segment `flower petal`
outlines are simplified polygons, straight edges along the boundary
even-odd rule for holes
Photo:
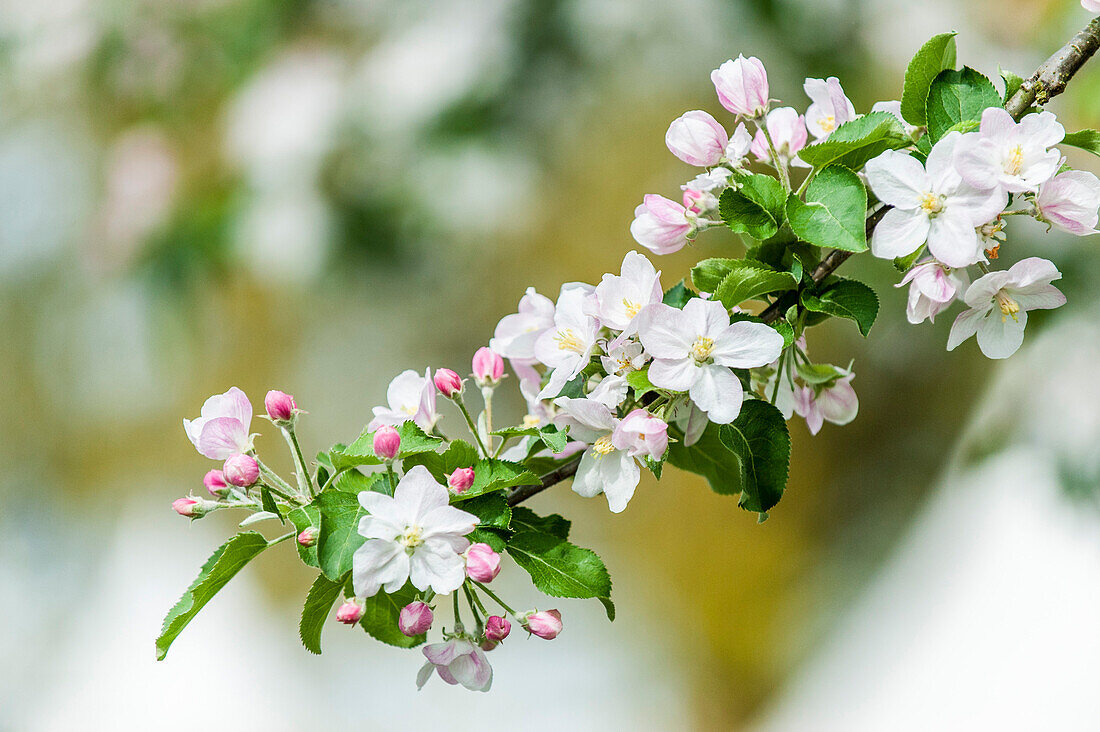
[[[249,448],[249,437],[246,426],[235,417],[216,417],[207,420],[203,426],[197,442],[196,447],[201,454],[209,458],[217,460],[224,460],[233,455],[245,453]]]
[[[720,425],[732,422],[739,414],[743,398],[743,388],[737,376],[726,367],[713,364],[701,367],[698,381],[688,391],[693,402],[706,412],[710,421]]]
[[[659,388],[670,389],[674,391],[685,391],[692,387],[699,377],[699,368],[691,357],[676,359],[655,359],[649,368],[648,375],[651,383]]]
[[[764,366],[776,360],[782,351],[784,339],[775,329],[765,324],[741,321],[727,326],[717,337],[711,354],[716,364],[733,368],[754,368]]]
[[[928,177],[924,168],[918,160],[907,154],[896,151],[886,151],[866,164],[865,170],[870,187],[877,197],[886,204],[905,209],[919,209],[922,195],[929,189]]]
[[[424,515],[433,509],[448,505],[448,491],[439,484],[427,469],[420,464],[410,469],[399,481],[394,494],[394,499],[407,523],[418,523]]]
[[[1016,352],[1022,344],[1027,320],[1027,312],[1022,310],[1016,314],[1016,318],[1003,316],[998,312],[993,312],[979,322],[977,330],[977,339],[980,349],[988,358],[995,359],[1007,358]]]
[[[696,333],[689,332],[689,318],[680,310],[664,304],[655,304],[643,309],[635,318],[638,323],[639,337],[646,351],[655,358],[675,359],[684,357],[689,354]]]

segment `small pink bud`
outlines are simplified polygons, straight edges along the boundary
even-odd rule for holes
[[[755,57],[746,58],[742,55],[735,60],[728,60],[711,73],[711,79],[715,87],[721,104],[729,111],[740,116],[756,118],[762,116],[767,110],[769,102],[769,86],[766,71],[762,63]]]
[[[466,491],[474,483],[475,475],[473,468],[458,468],[448,476],[448,484],[451,490],[456,494],[460,494]]]
[[[338,608],[336,617],[339,622],[349,625],[354,625],[358,623],[364,612],[364,608],[354,597],[347,600]]]
[[[388,460],[394,459],[398,454],[401,442],[401,438],[396,429],[388,425],[383,425],[374,433],[373,442],[373,449],[376,456]]]
[[[474,543],[466,550],[466,570],[469,577],[478,582],[486,583],[491,581],[499,574],[501,558],[487,543]]]
[[[462,380],[457,373],[449,369],[441,368],[436,370],[434,377],[434,384],[441,394],[447,398],[451,398],[462,392],[463,386]]]
[[[179,515],[191,518],[198,518],[204,515],[206,511],[202,502],[196,499],[189,497],[184,497],[176,500],[172,503],[172,507]]]
[[[224,496],[228,490],[228,485],[222,471],[214,469],[207,472],[203,478],[203,482],[210,494],[216,497]]]
[[[264,402],[267,414],[270,419],[276,422],[284,422],[289,421],[293,418],[297,408],[294,397],[281,391],[275,390],[271,390],[266,395]]]
[[[504,364],[501,356],[487,347],[482,347],[477,350],[472,360],[472,371],[476,381],[480,386],[495,385],[499,383],[503,375]]]
[[[317,545],[317,530],[313,527],[308,527],[301,532],[300,532],[297,538],[298,544],[304,547],[311,547]]]
[[[511,622],[502,616],[491,616],[486,620],[485,633],[486,640],[497,642],[504,640],[509,635],[511,628]]]
[[[556,609],[531,613],[524,619],[524,626],[530,633],[544,639],[551,640],[559,635],[563,627],[560,612]]]
[[[259,467],[257,461],[249,455],[237,454],[228,458],[223,465],[223,472],[226,482],[239,487],[248,487],[256,483],[259,477]]]
[[[399,613],[398,624],[399,630],[405,635],[411,637],[425,633],[431,628],[434,618],[431,608],[425,603],[421,601],[415,601],[405,606]]]

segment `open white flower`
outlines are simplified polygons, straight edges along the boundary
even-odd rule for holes
[[[550,299],[536,292],[533,287],[529,287],[519,303],[518,312],[506,316],[499,321],[489,345],[493,351],[515,362],[529,363],[535,360],[534,345],[540,334],[554,325],[554,304]]]
[[[966,267],[982,258],[982,243],[975,228],[995,218],[1007,204],[1007,195],[1000,188],[983,191],[965,183],[954,167],[955,149],[962,135],[955,131],[942,138],[932,149],[924,167],[916,158],[898,151],[887,151],[867,163],[865,170],[870,187],[879,199],[891,206],[874,230],[871,245],[874,256],[890,259],[909,255],[927,241],[929,253],[949,267]]]
[[[434,671],[449,685],[462,685],[469,690],[486,692],[491,688],[493,672],[484,652],[466,638],[456,637],[445,642],[427,645],[422,650],[427,661],[418,674],[416,682],[418,689],[422,688]]]
[[[1056,174],[1062,161],[1059,150],[1047,149],[1062,141],[1066,132],[1053,113],[1047,111],[1026,115],[1018,124],[1007,111],[999,107],[989,107],[983,111],[979,133],[964,135],[957,146],[955,165],[963,179],[972,186],[979,189],[995,188],[1012,193],[1033,191]]]
[[[688,392],[692,401],[708,415],[710,421],[720,424],[732,422],[739,414],[743,398],[743,386],[731,368],[753,368],[763,366],[777,359],[783,347],[783,338],[772,328],[764,324],[743,321],[731,324],[725,306],[719,302],[692,298],[682,310],[661,304],[651,306],[639,315],[639,337],[646,350],[654,359],[648,372],[650,380],[656,387]]]
[[[633,333],[635,316],[648,305],[661,302],[663,293],[660,282],[660,274],[645,256],[635,251],[630,251],[624,257],[619,275],[605,274],[595,289],[596,312],[602,325],[623,332],[624,336]]]
[[[629,451],[631,444],[617,445],[613,438],[620,421],[607,406],[590,399],[561,397],[554,402],[561,410],[554,423],[561,427],[570,427],[570,437],[589,445],[582,457],[572,487],[577,494],[586,497],[593,497],[601,493],[605,494],[611,511],[615,513],[623,511],[632,497],[640,480],[640,469]]]
[[[542,333],[535,343],[534,352],[537,359],[553,370],[547,385],[540,391],[539,398],[552,398],[558,395],[567,382],[576,377],[589,363],[596,347],[600,324],[596,318],[590,315],[593,287],[579,283],[568,283],[563,286],[556,305],[552,327]]]
[[[830,77],[826,80],[810,78],[805,79],[804,90],[812,102],[805,115],[806,125],[809,131],[816,139],[825,139],[840,125],[856,118],[855,108],[844,92],[837,77]]]
[[[1061,274],[1051,261],[1032,257],[1020,261],[1006,271],[991,272],[976,280],[968,289],[964,298],[970,309],[960,314],[952,326],[946,350],[952,350],[971,336],[976,334],[979,347],[986,356],[993,359],[1003,359],[1015,353],[1022,344],[1028,311],[1036,309],[1054,309],[1066,303],[1066,297],[1050,283],[1061,278]]]
[[[465,562],[460,554],[470,545],[466,537],[477,525],[479,517],[449,505],[449,491],[434,479],[426,468],[418,465],[409,470],[400,480],[392,496],[367,490],[359,493],[359,503],[369,514],[360,519],[358,532],[368,540],[353,554],[353,584],[357,596],[371,597],[383,587],[387,593],[398,591],[409,579],[418,590],[431,589],[439,594],[447,594],[459,588],[465,579]]]
[[[243,391],[236,387],[232,387],[225,393],[209,397],[201,407],[200,416],[193,420],[183,419],[185,432],[200,454],[211,459],[224,460],[234,455],[246,453],[252,449],[252,440],[249,430],[252,414],[252,407]]]
[[[907,309],[907,319],[912,324],[918,324],[927,319],[933,323],[935,316],[950,306],[955,299],[961,299],[970,282],[965,269],[951,269],[932,258],[927,258],[911,267],[897,287],[909,286]]]
[[[387,388],[387,398],[388,406],[377,406],[373,408],[374,417],[369,424],[369,429],[374,430],[383,425],[398,426],[411,419],[426,432],[431,431],[439,417],[436,408],[436,390],[432,381],[429,368],[422,377],[414,370],[406,370],[392,380]]]

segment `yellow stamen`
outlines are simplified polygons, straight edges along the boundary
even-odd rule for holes
[[[559,349],[572,351],[579,354],[583,353],[585,349],[583,344],[578,336],[572,329],[567,328],[559,331],[555,337],[559,344]]]
[[[1021,172],[1023,165],[1023,152],[1021,146],[1017,144],[1011,151],[1004,167],[1005,172],[1010,175],[1017,175]]]
[[[593,450],[600,455],[606,455],[614,451],[615,449],[612,443],[611,435],[604,435],[597,440],[593,445]]]
[[[626,313],[627,317],[631,319],[637,315],[641,308],[640,304],[628,300],[624,298],[622,302]]]
[[[1007,316],[1011,316],[1013,320],[1018,322],[1018,314],[1020,310],[1019,303],[1007,295],[1003,291],[999,291],[994,297],[1002,314],[1002,321],[1006,320]]]
[[[707,361],[710,357],[713,350],[714,342],[712,338],[698,336],[692,346],[692,354],[694,359],[700,363]]]
[[[835,116],[829,115],[820,120],[819,125],[823,132],[832,132],[836,127],[836,123]]]
[[[423,531],[421,527],[417,525],[409,525],[402,534],[398,537],[398,541],[409,550],[416,548],[424,543],[423,536]]]
[[[928,215],[934,215],[942,211],[943,207],[943,197],[935,194],[930,191],[924,193],[921,197],[921,207]]]

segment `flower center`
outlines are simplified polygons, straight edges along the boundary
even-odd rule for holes
[[[611,439],[611,435],[605,435],[601,437],[592,445],[595,452],[602,456],[613,452],[615,449]]]
[[[920,207],[928,216],[934,216],[943,210],[944,197],[929,191],[924,193],[921,197]]]
[[[705,336],[698,336],[693,343],[691,350],[692,355],[695,361],[700,364],[704,363],[710,358],[714,345],[713,339]]]
[[[411,416],[416,414],[419,408],[419,405],[403,405],[401,409],[406,414]]]
[[[634,370],[634,367],[632,361],[629,357],[624,356],[616,359],[617,367],[616,375],[621,375]]]
[[[637,315],[641,308],[640,304],[628,300],[624,298],[622,302],[627,317],[632,319]]]
[[[1014,321],[1018,321],[1017,315],[1020,310],[1019,303],[1007,295],[1002,291],[998,291],[994,298],[1002,314],[1002,322],[1010,315]]]
[[[1021,145],[1016,145],[1011,151],[1005,163],[1004,169],[1006,174],[1013,175],[1019,175],[1023,167],[1023,151]]]
[[[423,529],[418,525],[408,525],[403,533],[397,539],[399,543],[405,546],[406,550],[410,551],[423,544]]]
[[[560,329],[554,339],[558,341],[560,350],[566,350],[574,352],[582,355],[585,349],[583,343],[572,328]]]
[[[540,426],[540,420],[537,416],[530,414],[526,414],[523,419],[523,428],[532,428]]]
[[[820,128],[825,132],[830,132],[834,130],[836,126],[835,115],[829,115],[820,120],[819,123]]]

